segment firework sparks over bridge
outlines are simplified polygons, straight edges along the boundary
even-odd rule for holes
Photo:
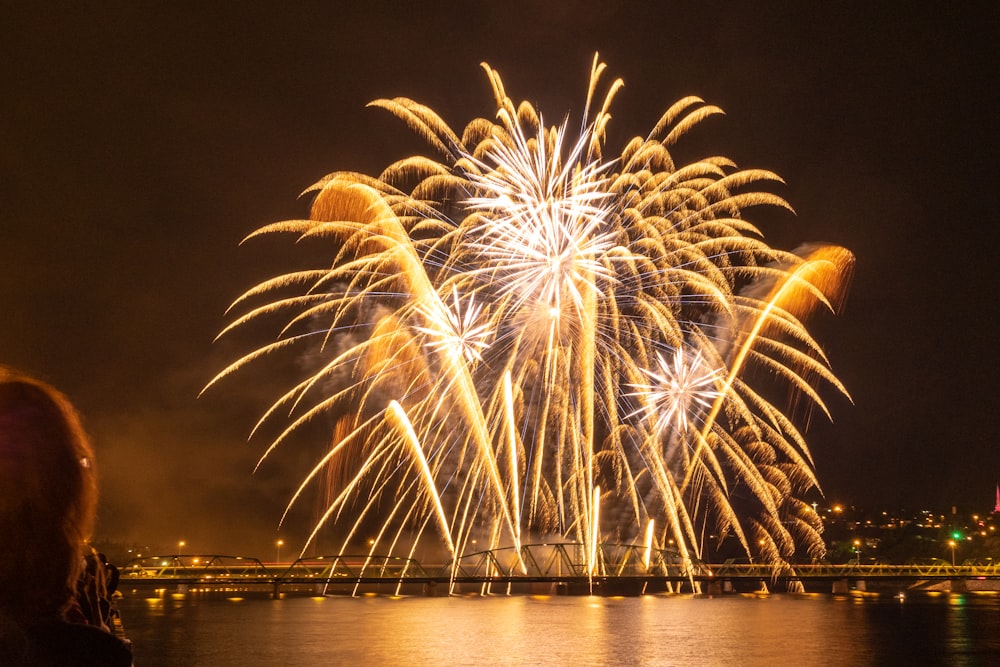
[[[549,126],[531,104],[511,101],[497,72],[484,65],[497,104],[495,119],[477,118],[455,133],[433,110],[405,97],[372,102],[406,122],[430,146],[431,154],[400,159],[376,177],[337,171],[314,184],[311,218],[265,225],[249,238],[283,233],[328,244],[331,264],[267,279],[236,299],[229,331],[257,321],[282,320],[279,337],[232,363],[213,383],[266,356],[323,338],[323,360],[266,411],[260,423],[288,419],[261,459],[275,455],[301,426],[323,415],[332,422],[330,445],[293,495],[290,508],[311,485],[325,484],[327,502],[304,551],[325,526],[340,525],[345,546],[374,524],[371,552],[413,554],[421,542],[437,541],[454,557],[481,547],[519,546],[532,536],[582,543],[590,571],[599,570],[597,543],[616,540],[675,546],[683,558],[699,558],[707,540],[735,536],[752,559],[779,567],[792,557],[822,553],[821,520],[802,497],[818,484],[795,405],[825,410],[821,391],[846,392],[804,322],[818,306],[836,310],[845,296],[853,265],[851,252],[827,245],[801,255],[769,247],[745,213],[756,206],[791,207],[768,189],[781,179],[765,169],[742,170],[721,155],[676,165],[671,151],[682,135],[721,110],[694,97],[683,98],[667,110],[646,137],[635,137],[615,156],[604,154],[611,105],[623,82],[600,86],[604,67],[595,56],[582,118]]]

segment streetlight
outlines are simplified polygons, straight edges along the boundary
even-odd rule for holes
[[[955,555],[956,541],[953,539],[948,541],[948,544],[951,550],[951,563],[954,568],[955,566]]]
[[[281,548],[284,543],[282,539],[278,539],[276,542],[276,563],[280,563],[280,554]]]
[[[178,542],[178,554],[182,553],[183,549],[186,545],[186,543],[183,539]]]
[[[861,562],[861,542],[859,539],[855,539],[853,543],[857,562],[860,566]]]

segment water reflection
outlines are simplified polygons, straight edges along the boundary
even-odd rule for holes
[[[700,597],[675,595],[628,598],[544,596],[421,598],[290,597],[280,600],[245,598],[217,599],[127,598],[120,603],[128,632],[135,645],[137,665],[285,665],[289,664],[402,665],[767,665],[776,665],[995,664],[1000,657],[1000,597],[969,594],[933,597],[909,595],[903,603],[891,596],[802,595]]]

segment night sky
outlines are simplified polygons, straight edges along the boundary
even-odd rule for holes
[[[79,406],[96,444],[102,476],[101,537],[163,545],[185,539],[194,551],[252,550],[275,539],[280,512],[312,454],[292,448],[251,474],[266,442],[245,438],[277,387],[254,372],[196,397],[216,372],[261,338],[245,337],[214,343],[229,303],[249,285],[295,265],[297,249],[279,237],[238,246],[243,236],[266,223],[306,215],[309,200],[297,194],[331,170],[378,171],[423,147],[396,118],[364,105],[372,99],[402,95],[427,103],[455,128],[495,110],[481,60],[498,69],[512,98],[532,100],[551,123],[580,112],[594,52],[626,83],[612,109],[608,154],[616,154],[629,137],[645,134],[673,101],[693,93],[728,112],[705,122],[677,148],[680,158],[724,154],[742,166],[772,169],[787,181],[777,189],[797,212],[750,210],[770,245],[790,250],[809,240],[843,245],[855,253],[858,265],[845,311],[813,326],[855,405],[827,391],[834,424],[814,422],[807,434],[827,500],[871,507],[991,509],[999,476],[997,238],[1000,161],[997,106],[1000,6],[995,2],[935,3],[741,3],[561,2],[440,3],[444,10],[397,2],[234,4],[227,9],[122,1],[0,10],[0,360],[58,385]]]

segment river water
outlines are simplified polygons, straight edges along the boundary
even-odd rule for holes
[[[577,667],[608,665],[714,665],[765,666],[1000,665],[1000,595],[993,593],[938,593],[897,596],[854,593],[842,596],[819,594],[727,595],[721,596],[653,595],[622,598],[586,596],[366,597],[206,598],[128,594],[118,604],[128,636],[133,641],[136,667],[175,666],[249,667],[276,665],[420,666],[565,665]]]

